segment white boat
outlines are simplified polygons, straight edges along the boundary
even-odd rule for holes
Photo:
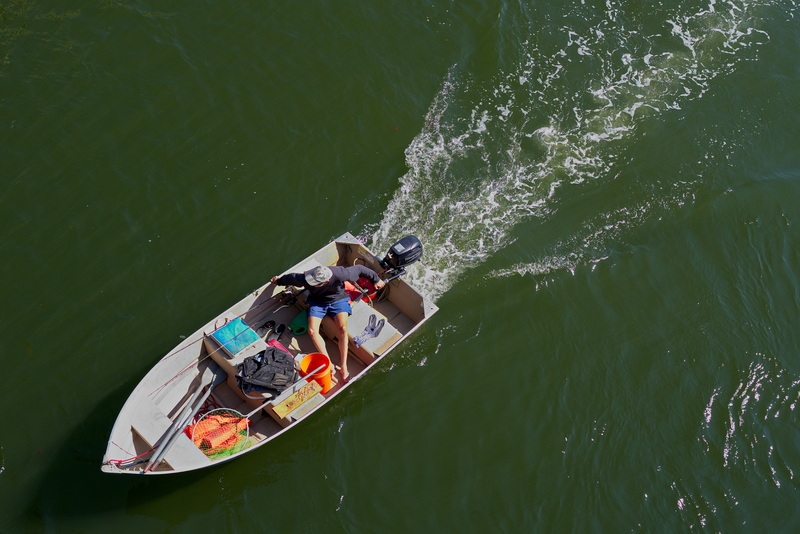
[[[369,297],[355,298],[349,323],[347,367],[351,378],[343,384],[340,374],[329,368],[331,374],[305,368],[311,375],[298,378],[282,391],[243,388],[237,378],[240,363],[267,350],[269,336],[264,336],[263,325],[272,320],[277,325],[295,324],[294,332],[288,327],[277,341],[286,348],[297,366],[301,366],[315,350],[309,335],[303,333],[302,318],[306,306],[304,293],[294,293],[272,283],[264,284],[198,330],[158,361],[134,389],[119,414],[111,432],[101,469],[109,473],[146,474],[169,474],[209,467],[254,451],[300,423],[353,384],[436,312],[436,306],[401,278],[407,265],[419,259],[423,247],[414,236],[408,236],[397,242],[383,259],[379,259],[351,234],[344,234],[285,272],[304,272],[316,266],[348,266],[359,264],[375,271],[387,283],[384,289]],[[208,443],[198,439],[194,425],[203,414],[217,408],[232,410],[247,420],[247,428],[237,436],[238,444],[220,454],[209,454]],[[340,358],[333,319],[327,317],[322,321],[321,331],[332,366],[338,367]],[[364,336],[382,318],[382,330]]]

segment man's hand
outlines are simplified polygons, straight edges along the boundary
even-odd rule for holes
[[[382,280],[381,280],[374,284],[374,285],[377,291],[378,290],[382,289],[386,285],[384,281]]]
[[[272,282],[270,283],[274,283],[273,284],[277,282],[278,276],[273,276],[270,281]]]

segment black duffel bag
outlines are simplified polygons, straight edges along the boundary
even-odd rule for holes
[[[247,358],[237,366],[238,371],[237,380],[242,390],[251,389],[255,386],[280,393],[298,379],[298,374],[294,367],[294,361],[291,355],[274,347],[268,347],[266,350]]]

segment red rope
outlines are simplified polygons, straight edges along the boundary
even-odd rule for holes
[[[155,446],[149,450],[136,456],[127,459],[121,460],[110,460],[106,463],[120,467],[124,464],[140,458],[151,453],[155,450]]]

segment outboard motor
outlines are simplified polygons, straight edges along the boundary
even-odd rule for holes
[[[406,273],[405,267],[409,266],[420,259],[423,253],[423,247],[421,242],[416,236],[408,235],[395,243],[389,250],[383,260],[379,260],[380,264],[385,270],[384,275],[390,276],[384,280],[387,282]]]

